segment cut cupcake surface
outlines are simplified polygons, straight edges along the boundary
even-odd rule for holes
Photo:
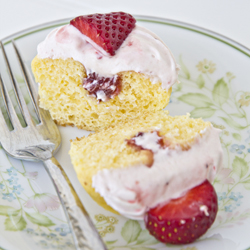
[[[89,38],[72,25],[69,24],[52,31],[43,42],[39,44],[37,56],[32,60],[32,70],[39,85],[40,106],[45,109],[50,111],[53,119],[60,125],[73,125],[83,129],[92,130],[96,131],[124,120],[138,117],[144,112],[161,110],[168,104],[171,92],[171,86],[177,81],[178,67],[171,52],[167,47],[156,35],[145,29],[136,25],[128,36],[117,50],[113,56],[111,56]]]
[[[163,109],[169,101],[171,92],[171,88],[167,91],[161,88],[160,83],[152,84],[149,79],[140,73],[132,72],[125,72],[119,73],[122,83],[122,88],[120,94],[106,102],[100,102],[95,98],[89,95],[88,91],[82,87],[83,80],[86,76],[85,70],[82,64],[72,59],[40,59],[37,57],[32,61],[33,72],[36,77],[36,81],[40,83],[39,88],[39,93],[40,99],[39,103],[40,107],[50,111],[52,118],[56,121],[58,125],[72,125],[82,129],[91,130],[98,130],[127,119],[132,119],[141,115],[148,110],[155,111]]]
[[[205,122],[200,119],[192,119],[187,116],[170,117],[165,111],[149,113],[133,120],[121,123],[116,126],[112,127],[91,135],[86,138],[78,139],[72,142],[70,152],[71,159],[81,183],[88,193],[102,206],[111,211],[115,211],[129,218],[136,219],[142,219],[147,210],[159,204],[181,196],[190,189],[200,184],[207,179],[212,182],[216,172],[222,163],[222,150],[219,138],[219,130],[212,127],[209,122]]]

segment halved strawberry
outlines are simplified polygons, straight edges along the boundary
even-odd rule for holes
[[[115,55],[115,52],[121,45],[135,26],[136,20],[132,15],[122,12],[113,12],[106,14],[96,14],[81,16],[77,17],[70,21],[70,24],[74,26],[82,33],[87,36],[111,55]]]
[[[182,197],[175,199],[164,205],[159,205],[147,212],[144,219],[145,221],[146,227],[153,236],[161,242],[175,244],[183,244],[190,243],[194,241],[205,233],[215,220],[218,208],[217,195],[212,185],[211,185],[208,180],[190,190]]]

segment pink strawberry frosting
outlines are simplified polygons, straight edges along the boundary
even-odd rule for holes
[[[120,169],[104,169],[99,171],[93,178],[93,186],[98,193],[104,198],[107,203],[121,214],[132,219],[143,219],[145,212],[161,203],[166,203],[172,199],[178,198],[185,194],[190,189],[202,183],[207,179],[212,182],[218,169],[220,169],[222,164],[222,150],[219,137],[220,130],[212,127],[200,132],[201,135],[196,135],[195,142],[189,150],[184,151],[179,147],[172,149],[160,147],[158,142],[160,138],[156,132],[152,133],[145,133],[141,136],[135,138],[136,145],[141,146],[145,149],[151,150],[154,154],[154,162],[152,166],[148,167],[142,164],[137,165]]]
[[[63,59],[72,58],[77,61],[81,62],[84,66],[88,74],[94,72],[103,77],[111,77],[122,71],[133,71],[142,73],[149,77],[153,83],[161,82],[164,89],[168,89],[177,81],[178,67],[170,50],[157,36],[146,29],[137,25],[135,27],[125,40],[114,56],[111,56],[89,38],[81,33],[78,29],[71,25],[65,25],[54,30],[47,36],[45,40],[38,45],[38,57],[42,58]]]

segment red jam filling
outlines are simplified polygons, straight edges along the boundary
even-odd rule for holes
[[[148,164],[146,164],[147,167],[151,167],[153,165],[154,161],[154,154],[152,150],[144,148],[143,146],[139,145],[136,144],[135,138],[140,137],[144,135],[144,132],[138,132],[135,136],[128,140],[126,140],[127,144],[132,147],[133,147],[138,151],[145,150],[143,151],[148,151],[148,157],[149,159]],[[165,144],[162,136],[160,136],[159,131],[156,131],[158,136],[160,137],[158,141],[157,142],[160,146],[162,148],[166,148],[164,147],[169,146]],[[152,134],[155,131],[151,131]]]
[[[110,77],[103,77],[99,76],[94,72],[95,73],[90,73],[83,81],[83,86],[89,93],[89,95],[94,96],[99,102],[103,101],[107,101],[110,99],[112,99],[120,93],[121,89],[121,80],[119,76],[117,75],[114,76],[109,78]]]

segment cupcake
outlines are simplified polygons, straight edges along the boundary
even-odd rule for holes
[[[92,198],[102,207],[114,213],[120,214],[128,218],[145,221],[145,226],[154,237],[164,243],[179,244],[184,244],[192,242],[204,234],[214,222],[218,209],[217,195],[211,183],[222,164],[222,150],[219,137],[220,130],[213,127],[210,122],[206,122],[201,119],[191,119],[189,115],[170,117],[165,110],[143,114],[137,118],[120,123],[80,139],[78,138],[71,142],[70,156],[79,180],[82,185]]]
[[[52,118],[60,125],[72,125],[82,129],[97,131],[123,121],[140,117],[146,112],[151,112],[162,110],[168,104],[171,92],[171,86],[177,81],[178,67],[170,50],[157,36],[148,30],[137,25],[135,20],[131,15],[121,12],[114,12],[107,14],[96,14],[78,17],[72,20],[66,25],[53,30],[38,46],[38,53],[32,62],[32,70],[39,85],[40,107],[50,111]]]
[[[207,179],[212,182],[218,169],[222,163],[222,149],[220,144],[219,135],[220,130],[213,127],[210,122],[206,122],[201,119],[192,119],[188,115],[172,117],[168,115],[166,111],[161,111],[144,114],[138,118],[118,124],[110,127],[101,131],[71,142],[70,156],[79,180],[83,187],[98,204],[110,211],[121,214],[132,219],[143,219],[146,211],[151,208],[162,202],[166,202],[179,197],[188,190],[200,184]]]

